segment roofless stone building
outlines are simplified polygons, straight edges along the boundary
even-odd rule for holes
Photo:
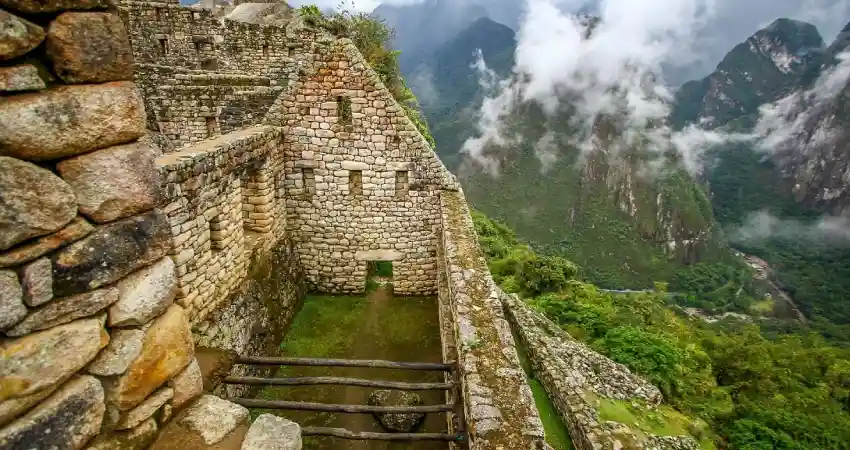
[[[393,262],[395,292],[405,295],[430,295],[438,298],[443,366],[452,367],[446,402],[459,407],[444,413],[451,432],[465,438],[452,448],[519,450],[545,448],[543,430],[502,306],[528,347],[533,364],[568,425],[576,448],[696,448],[691,441],[672,437],[636,441],[629,430],[601,423],[587,395],[658,403],[661,393],[622,367],[589,351],[495,286],[478,245],[468,207],[459,186],[349,39],[337,37],[296,18],[274,26],[221,18],[210,10],[181,7],[177,0],[153,2],[98,0],[0,0],[0,450],[47,449],[301,449],[301,429],[294,423],[266,414],[250,423],[248,409],[225,399],[246,395],[246,386],[216,384],[224,376],[261,375],[269,370],[232,362],[233,355],[272,356],[308,291],[327,293],[363,293],[369,264]]]

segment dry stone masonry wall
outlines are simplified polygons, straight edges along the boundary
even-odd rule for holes
[[[441,299],[440,303],[451,305],[449,309],[460,371],[465,417],[472,449],[544,449],[544,431],[529,387],[526,383],[509,325],[502,312],[495,283],[490,274],[476,237],[471,217],[462,192],[444,192],[441,201],[442,230],[441,253],[445,257],[440,266],[445,268],[447,285],[439,290],[449,299]]]
[[[439,198],[440,191],[457,189],[457,183],[433,152],[378,77],[349,40],[323,37],[313,44],[313,54],[302,59],[313,61],[302,78],[293,82],[269,112],[267,123],[286,127],[283,143],[289,228],[300,249],[307,280],[318,290],[333,292],[361,292],[365,284],[367,261],[393,261],[395,291],[402,294],[435,294],[437,230],[440,219]]]
[[[308,288],[331,293],[362,293],[370,261],[393,261],[396,293],[440,296],[446,361],[460,361],[464,414],[451,423],[468,424],[470,449],[543,449],[542,427],[474,232],[460,188],[352,43],[294,20],[284,25],[257,25],[216,18],[207,11],[180,7],[177,1],[149,2],[124,1],[117,9],[110,0],[0,0],[0,334],[0,449],[46,448],[73,449],[301,448],[299,426],[268,415],[249,423],[247,409],[203,392],[203,365],[196,347],[254,355],[273,353]],[[244,390],[226,388],[216,394],[245,395]],[[237,375],[260,374],[242,369]]]
[[[616,422],[602,420],[597,411],[596,399],[601,398],[632,402],[638,401],[650,409],[657,407],[663,399],[659,390],[650,383],[633,374],[625,367],[593,351],[573,338],[544,316],[523,303],[516,295],[509,295],[499,290],[498,295],[508,317],[527,350],[535,375],[551,398],[568,429],[574,445],[579,450],[607,450],[626,449],[667,450],[697,450],[700,446],[689,436],[653,436]]]
[[[134,442],[150,443],[173,411],[202,393],[188,313],[174,301],[178,286],[174,262],[169,256],[172,240],[167,217],[159,208],[163,199],[162,182],[154,160],[155,150],[137,140],[146,133],[142,101],[133,84],[132,53],[122,22],[106,0],[0,1],[0,298],[0,406],[0,449],[78,449],[92,443],[94,448],[131,448],[120,444],[124,436],[135,436]]]

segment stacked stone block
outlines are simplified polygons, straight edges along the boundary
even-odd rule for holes
[[[449,311],[441,310],[441,319],[451,321],[453,335],[448,342],[456,350],[463,403],[465,408],[465,421],[469,434],[469,449],[544,449],[544,431],[530,388],[526,383],[509,325],[504,316],[498,299],[497,288],[488,270],[484,255],[478,244],[469,210],[462,193],[445,191],[441,195],[442,232],[440,254],[444,257],[440,265],[446,271],[440,278],[446,282],[440,289],[440,303]]]
[[[554,402],[560,416],[567,426],[574,445],[579,450],[611,449],[620,448],[655,450],[696,450],[700,447],[691,436],[655,436],[632,430],[626,425],[600,419],[594,397],[639,403],[650,409],[657,407],[663,399],[661,392],[654,385],[631,373],[629,369],[592,350],[574,339],[557,325],[525,304],[515,295],[509,295],[499,290],[499,298],[512,325],[525,346],[536,377]]]
[[[201,321],[224,303],[247,278],[253,247],[260,246],[267,255],[284,236],[286,216],[284,210],[281,178],[282,158],[275,150],[279,147],[281,131],[271,126],[249,127],[161,157],[156,161],[165,180],[167,203],[164,209],[174,238],[171,253],[175,260],[178,279],[177,302],[187,309],[193,322]]]
[[[158,429],[168,421],[172,411],[200,394],[202,389],[188,318],[182,307],[174,304],[177,282],[173,260],[168,257],[171,237],[165,215],[158,208],[162,200],[161,179],[154,163],[155,151],[137,140],[145,134],[144,108],[132,81],[133,57],[124,27],[107,0],[1,0],[0,9],[0,303],[0,448],[36,448],[79,449],[95,441],[110,448],[130,434],[136,442],[150,442]]]
[[[136,78],[144,93],[147,108],[149,129],[163,133],[177,148],[262,122],[264,115],[290,79],[297,77],[299,69],[299,55],[308,55],[300,49],[310,46],[316,32],[297,26],[260,25],[217,18],[213,12],[202,9],[181,8],[177,0],[163,2],[122,1],[122,16],[129,30],[138,67]]]
[[[436,294],[436,267],[437,229],[440,220],[439,194],[442,189],[456,189],[456,183],[350,40],[322,37],[312,47],[313,54],[302,58],[313,63],[305,68],[305,75],[292,83],[269,112],[266,123],[285,127],[283,150],[285,161],[287,208],[290,234],[300,245],[301,260],[310,285],[318,291],[356,293],[364,290],[368,261],[391,260],[394,266],[394,290],[400,294],[427,295]],[[404,171],[411,179],[407,195],[396,195],[398,171]],[[346,117],[340,105],[351,104],[351,118]]]

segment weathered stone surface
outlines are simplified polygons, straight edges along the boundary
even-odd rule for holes
[[[29,395],[50,387],[78,371],[94,358],[100,350],[108,344],[109,336],[103,327],[103,318],[88,318],[15,339],[7,339],[0,342],[0,401],[11,398]]]
[[[357,251],[355,254],[355,259],[359,261],[396,261],[404,258],[404,254],[398,251],[392,250],[371,250],[367,251]]]
[[[88,365],[87,370],[90,373],[101,376],[112,376],[119,375],[125,372],[131,363],[140,355],[143,345],[145,334],[144,330],[136,329],[113,329],[110,334],[110,341],[107,347],[101,351],[93,361]]]
[[[50,233],[60,229],[71,221],[76,214],[76,201],[73,191],[66,183],[49,171],[28,162],[12,158],[0,156],[0,250],[5,250],[25,240]],[[2,99],[0,99],[0,117],[3,113]]]
[[[156,319],[147,331],[140,356],[130,365],[126,373],[108,385],[108,400],[120,410],[127,410],[139,404],[150,394],[184,369],[192,361],[194,350],[190,326],[182,307],[173,304],[165,314]]]
[[[193,359],[191,363],[180,373],[169,381],[169,385],[173,387],[174,391],[174,396],[172,402],[173,408],[179,408],[191,400],[199,396],[203,393],[203,376],[199,365],[197,359]]]
[[[165,256],[170,246],[170,229],[167,219],[158,210],[146,214],[133,217],[100,227],[87,237],[53,254],[52,259],[53,263],[54,295],[70,295],[91,290],[116,281],[138,269],[159,260]]]
[[[29,313],[24,320],[6,332],[7,335],[15,337],[20,336],[36,331],[54,327],[81,318],[91,316],[104,309],[118,300],[118,291],[114,288],[107,288],[67,297],[57,299],[40,308]]]
[[[249,430],[242,445],[242,450],[300,450],[302,446],[301,430],[298,424],[278,416],[267,414],[263,414],[254,421]]]
[[[40,27],[28,21],[0,9],[0,61],[4,60],[8,60],[27,53],[39,45],[43,40],[45,36],[44,30]]]
[[[45,82],[41,79],[36,68],[28,63],[23,65],[8,67],[0,67],[0,91],[11,92],[37,90],[46,88]]]
[[[104,401],[104,393],[100,383],[96,378],[89,376],[81,376],[73,379],[64,385],[53,395],[24,416],[0,430],[0,449],[81,449],[94,436],[99,432],[105,408]]]
[[[116,430],[124,430],[132,428],[140,424],[144,421],[152,417],[156,411],[172,398],[174,394],[174,390],[168,386],[160,389],[143,401],[142,403],[131,410],[123,414],[120,420],[116,426]]]
[[[23,300],[23,292],[17,276],[15,272],[10,270],[2,270],[0,273],[0,329],[5,329],[15,325],[26,317],[27,309],[24,305]]]
[[[150,210],[157,206],[162,199],[161,186],[162,182],[159,172],[154,164],[156,154],[149,145],[135,143],[111,147],[60,162],[56,167],[63,179],[70,184],[76,194],[80,212],[99,224],[110,222]]]
[[[209,395],[205,395],[188,408],[185,416],[179,420],[180,424],[185,426],[202,437],[205,443],[212,444],[219,442],[229,433],[239,426],[247,422],[249,414],[248,409],[217,397]]]
[[[217,397],[207,395],[199,399],[193,404],[187,407],[165,426],[150,450],[239,450],[248,428],[248,419],[249,411],[245,408]]]
[[[21,279],[23,290],[23,298],[25,303],[31,307],[37,307],[49,301],[53,298],[52,283],[52,264],[48,258],[41,258],[23,267],[21,274]]]
[[[383,428],[391,432],[412,432],[421,424],[425,417],[425,413],[376,413],[375,416]],[[366,403],[375,406],[418,406],[423,404],[421,397],[415,393],[405,391],[385,390],[375,390],[370,395]]]
[[[158,427],[155,419],[148,419],[137,426],[129,430],[102,434],[96,437],[85,450],[144,450],[148,448],[156,438]]]
[[[173,302],[176,295],[177,281],[174,262],[170,257],[164,257],[159,262],[135,272],[120,280],[116,285],[120,293],[119,300],[109,310],[109,317],[108,322],[110,326],[122,326],[143,325],[164,312]]]
[[[146,131],[142,101],[132,82],[112,82],[103,84],[62,86],[35,93],[0,98],[0,154],[38,161],[62,158],[132,141],[144,135]]]
[[[133,79],[133,57],[128,36],[120,18],[115,14],[104,12],[65,12],[52,21],[48,29],[46,45],[47,52],[56,73],[62,80],[68,83],[101,82]]]
[[[33,394],[15,398],[0,402],[0,427],[4,426],[21,415],[29,410],[34,406],[50,396],[54,391],[60,387],[62,382],[67,380],[62,380],[55,385],[37,392]]]
[[[102,9],[109,7],[111,1],[107,0],[40,0],[36,1],[28,0],[0,0],[0,6],[16,10],[25,13],[45,13],[56,12],[66,10],[79,10]]]
[[[62,229],[54,233],[16,247],[6,252],[0,254],[0,268],[11,267],[31,261],[40,257],[53,250],[67,245],[85,237],[93,231],[94,227],[83,218],[78,216]]]

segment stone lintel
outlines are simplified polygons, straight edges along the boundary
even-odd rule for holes
[[[387,170],[394,171],[411,171],[415,169],[415,163],[411,162],[388,162],[386,166]]]
[[[314,160],[297,160],[295,163],[295,167],[298,168],[315,168],[316,166],[316,161]]]
[[[369,250],[367,251],[357,251],[355,254],[355,259],[359,261],[396,261],[404,259],[404,254],[395,250]]]
[[[344,170],[353,170],[358,171],[369,170],[371,169],[371,165],[362,162],[346,161],[341,162],[341,168]]]

